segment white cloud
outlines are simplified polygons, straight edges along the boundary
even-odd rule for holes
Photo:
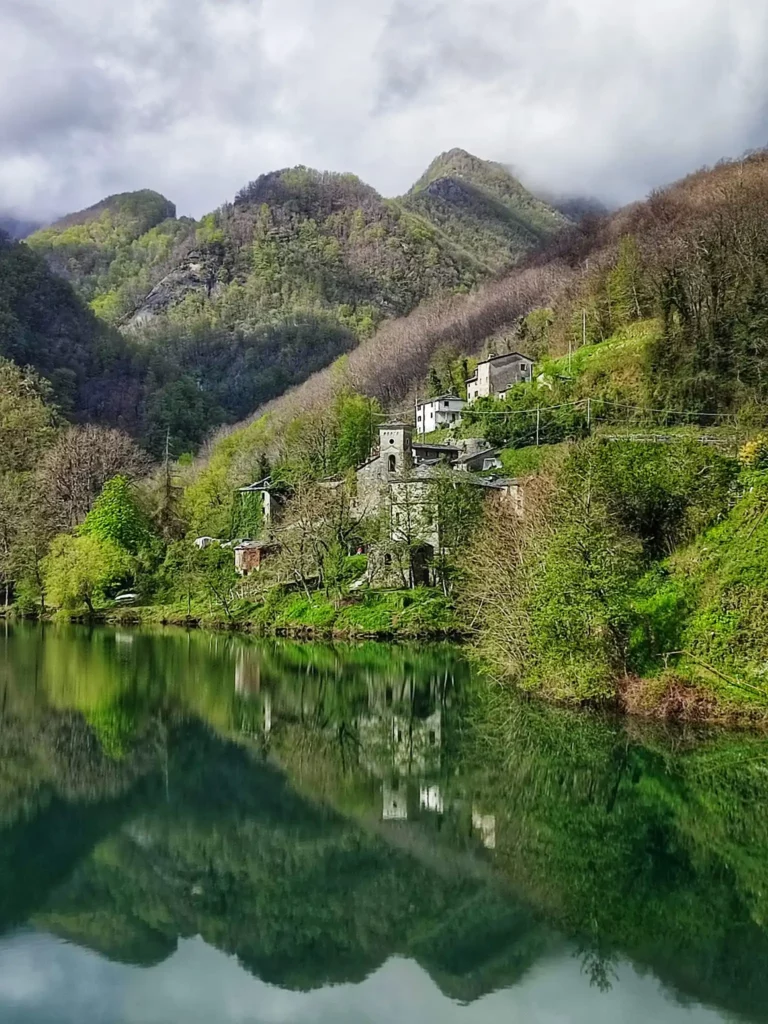
[[[162,190],[186,213],[198,215],[218,205],[260,172],[300,162],[328,169],[352,170],[388,195],[404,191],[438,152],[456,146],[514,165],[524,179],[553,190],[589,192],[614,201],[626,201],[703,164],[768,142],[768,7],[763,0],[442,0],[144,0],[116,6],[98,0],[0,0],[0,30],[5,58],[0,66],[0,208],[46,215],[81,208],[111,192],[146,187]]]

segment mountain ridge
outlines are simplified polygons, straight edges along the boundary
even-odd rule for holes
[[[101,318],[119,326],[141,326],[186,303],[215,307],[212,314],[232,330],[245,324],[215,308],[218,296],[234,281],[242,285],[265,278],[282,292],[276,301],[267,297],[249,311],[251,323],[271,319],[269,312],[282,308],[352,306],[363,323],[352,326],[364,337],[383,318],[406,313],[422,300],[441,290],[466,290],[505,266],[511,265],[569,222],[533,196],[506,170],[457,149],[437,158],[406,196],[388,199],[354,174],[318,171],[302,166],[266,172],[239,190],[234,199],[196,221],[177,217],[173,203],[151,189],[111,196],[79,212],[66,215],[30,237],[29,244],[45,256],[54,271],[67,278]],[[438,166],[454,170],[462,179],[460,188],[434,187],[427,201],[416,197],[421,184]],[[245,249],[258,244],[257,264],[249,266]],[[293,252],[265,253],[265,244],[273,242]],[[289,267],[275,267],[283,254]]]

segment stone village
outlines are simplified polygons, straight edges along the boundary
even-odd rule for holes
[[[379,427],[378,446],[355,472],[352,512],[360,518],[387,511],[389,516],[389,538],[392,544],[408,541],[412,547],[410,585],[430,584],[430,567],[440,544],[438,525],[432,510],[431,494],[438,480],[454,479],[455,484],[480,488],[484,496],[496,495],[511,503],[517,516],[523,515],[523,491],[520,481],[502,476],[498,449],[491,449],[482,438],[467,438],[447,443],[428,442],[425,435],[439,429],[458,426],[464,407],[481,397],[503,397],[513,385],[532,379],[533,360],[519,353],[510,353],[481,361],[467,383],[468,402],[455,395],[444,395],[416,404],[415,426],[404,422],[388,422]],[[256,571],[279,549],[279,532],[286,501],[285,491],[268,478],[239,489],[238,501],[260,503],[262,526],[260,539],[243,539],[233,545],[236,569],[244,577]],[[359,585],[385,586],[398,585],[397,571],[384,544],[381,550],[369,550],[369,568]],[[199,548],[214,542],[213,538],[201,537],[195,542]],[[327,488],[341,487],[341,480],[324,481]]]

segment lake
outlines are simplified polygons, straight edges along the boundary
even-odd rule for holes
[[[768,1020],[768,741],[759,736],[689,728],[670,729],[550,708],[521,700],[475,676],[459,651],[448,646],[319,645],[186,631],[135,631],[0,623],[0,1020],[5,1024],[340,1024],[665,1023]]]

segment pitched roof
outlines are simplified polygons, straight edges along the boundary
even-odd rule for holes
[[[460,397],[454,394],[444,394],[437,396],[417,401],[417,406],[424,406],[439,401],[447,400],[458,401],[466,401]]]
[[[489,448],[484,450],[480,450],[473,453],[462,455],[458,462],[464,463],[485,457],[496,456],[503,449],[499,448]]]
[[[509,352],[499,355],[490,357],[479,362],[478,366],[487,363],[492,363],[499,360],[512,357],[516,357],[521,360],[524,360],[533,364],[534,360],[524,354],[517,352]],[[466,382],[468,383],[477,380],[477,370],[475,370],[471,376],[467,378]]]
[[[496,356],[492,356],[484,360],[481,360],[480,363],[493,362],[503,359],[514,357],[533,363],[533,361],[530,357],[518,352],[508,352]]]
[[[427,449],[431,451],[446,452],[457,452],[461,451],[458,445],[443,444],[424,442],[413,442],[412,447],[414,449]]]

